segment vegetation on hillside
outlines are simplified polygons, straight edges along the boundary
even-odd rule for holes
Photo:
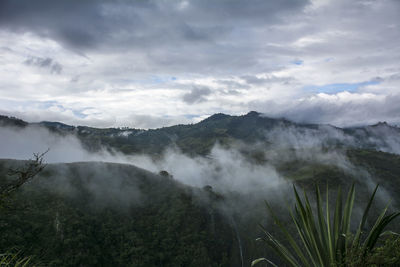
[[[63,135],[76,135],[88,151],[96,151],[105,147],[117,150],[127,154],[144,153],[155,155],[162,153],[168,147],[175,146],[185,153],[191,155],[207,155],[216,143],[228,146],[238,141],[248,145],[260,143],[267,145],[272,141],[267,138],[268,133],[276,131],[286,133],[292,138],[301,138],[308,135],[314,139],[322,138],[326,141],[325,145],[332,148],[338,147],[372,149],[383,149],[389,152],[393,141],[391,136],[397,136],[396,143],[400,134],[400,128],[383,123],[379,123],[371,126],[350,128],[338,128],[330,125],[302,124],[293,122],[280,118],[268,118],[259,113],[252,111],[245,115],[239,116],[232,116],[224,114],[215,114],[197,124],[179,125],[148,130],[131,128],[98,128],[83,126],[72,126],[57,122],[28,123],[18,119],[0,116],[0,126],[23,128],[24,127],[45,127],[53,133]]]
[[[41,172],[42,172],[46,165],[43,162],[43,158],[47,151],[41,154],[34,154],[34,158],[30,160],[24,165],[20,167],[16,168],[12,168],[8,170],[8,175],[16,177],[10,181],[3,182],[0,186],[0,216],[2,209],[7,208],[9,204],[9,200],[16,191],[31,180]],[[16,266],[24,267],[33,265],[32,258],[31,256],[21,256],[19,251],[15,252],[11,251],[3,251],[0,255],[0,266]]]
[[[210,185],[200,189],[184,185],[174,180],[174,169],[162,170],[157,175],[132,166],[97,162],[65,164],[49,164],[40,174],[40,179],[30,179],[28,174],[23,180],[8,175],[9,167],[23,171],[24,161],[0,160],[0,189],[13,189],[9,199],[0,212],[0,252],[17,253],[21,259],[33,254],[32,262],[41,262],[47,266],[107,265],[120,266],[249,266],[252,260],[268,254],[268,259],[280,266],[285,264],[282,259],[271,254],[272,250],[261,246],[253,240],[263,232],[257,226],[261,221],[267,231],[278,238],[280,232],[270,226],[272,222],[265,219],[261,191],[251,195],[240,192],[216,192]],[[376,132],[388,128],[395,133],[397,128],[384,125],[347,129],[334,128],[329,126],[298,124],[280,119],[265,118],[254,112],[242,116],[214,115],[197,124],[189,125],[179,125],[151,130],[116,128],[100,129],[81,126],[76,127],[54,122],[28,123],[14,118],[0,117],[0,125],[17,129],[32,129],[45,127],[53,134],[60,136],[75,135],[89,152],[104,148],[120,150],[125,153],[146,153],[156,158],[161,156],[166,147],[176,146],[187,155],[206,156],[217,141],[224,148],[235,148],[254,167],[265,164],[276,168],[277,172],[289,182],[304,188],[307,194],[313,191],[316,182],[322,185],[321,192],[328,185],[331,192],[337,192],[339,188],[350,188],[352,183],[356,184],[359,198],[354,200],[354,207],[367,203],[371,182],[380,182],[384,193],[377,193],[376,199],[379,207],[388,195],[393,197],[393,206],[399,205],[400,178],[400,156],[376,151],[373,145],[361,141],[377,138]],[[395,266],[399,263],[400,242],[396,237],[390,237],[370,251],[354,250],[344,256],[347,266],[359,266],[361,262],[378,265]],[[268,133],[277,129],[304,134],[318,139],[321,132],[333,130],[335,134],[347,134],[352,138],[359,135],[360,142],[349,145],[328,138],[326,143],[317,143],[317,149],[306,142],[306,146],[296,148],[279,143],[270,143]],[[266,196],[274,212],[280,210],[286,196],[283,190],[272,196]],[[292,237],[297,232],[296,226],[290,224],[291,216],[281,214],[280,219]],[[344,167],[334,162],[321,160],[320,155],[339,155],[347,163]],[[380,210],[372,206],[369,212],[372,217],[378,217]],[[395,231],[400,230],[398,225],[392,225]],[[285,238],[282,244],[291,246]],[[299,138],[296,134],[287,138]]]
[[[43,158],[47,151],[41,154],[34,154],[34,158],[28,161],[24,166],[17,168],[12,168],[8,170],[8,175],[16,177],[16,178],[10,181],[5,183],[0,186],[0,201],[4,200],[8,197],[23,185],[28,182],[32,179],[44,169],[46,165],[43,162]]]
[[[0,250],[6,251],[12,248],[22,252],[21,257],[32,254],[45,266],[221,266],[232,265],[231,249],[235,243],[229,221],[213,207],[202,204],[213,191],[195,190],[177,183],[169,177],[155,175],[127,165],[82,163],[83,164],[48,165],[40,177],[14,193],[12,201],[7,208],[1,211],[0,222]],[[113,173],[121,177],[109,176]],[[3,161],[6,166],[11,164]]]

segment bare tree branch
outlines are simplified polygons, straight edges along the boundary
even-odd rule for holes
[[[50,150],[48,148],[46,151],[40,154],[38,153],[34,153],[34,157],[28,161],[25,166],[15,169],[10,169],[8,173],[11,176],[17,176],[17,179],[1,187],[0,188],[0,199],[10,194],[16,190],[24,184],[33,178],[47,166],[43,162],[43,158],[45,154]]]

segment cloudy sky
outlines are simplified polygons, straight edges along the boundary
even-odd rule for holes
[[[384,121],[400,125],[400,0],[310,0],[242,0],[143,0],[131,1],[125,0],[105,1],[1,0],[0,5],[0,114],[11,115],[30,121],[53,120],[75,125],[87,125],[99,127],[126,126],[140,128],[152,128],[181,123],[192,123],[218,112],[239,115],[255,110],[274,117],[284,117],[301,122],[329,123],[339,126],[369,124]]]

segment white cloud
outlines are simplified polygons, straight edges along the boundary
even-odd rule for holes
[[[252,6],[243,1],[232,3],[193,0],[178,2],[175,6],[161,1],[99,2],[72,3],[68,1],[27,3],[18,9],[11,2],[5,1],[0,21],[0,99],[2,113],[19,116],[28,120],[58,120],[74,124],[87,124],[93,126],[131,126],[152,127],[195,121],[207,114],[222,112],[234,114],[245,113],[254,108],[267,111],[261,103],[272,102],[285,107],[277,107],[268,113],[278,116],[287,116],[328,123],[369,123],[379,119],[400,123],[388,99],[399,94],[400,57],[399,4],[396,0],[373,1],[330,1],[326,0],[300,1],[256,1]],[[349,95],[326,96],[304,90],[306,86],[357,83],[376,80],[378,76],[380,83],[363,87]],[[32,58],[51,61],[59,71],[23,63]],[[183,95],[190,95],[195,88],[208,88],[205,96],[200,97],[201,101],[184,101]],[[350,113],[360,115],[353,120],[345,113],[336,111],[335,105],[341,109],[358,109]],[[325,110],[318,119],[305,111],[318,109]],[[384,110],[377,113],[365,107]],[[380,114],[375,116],[367,117],[360,114]],[[143,123],[148,115],[149,123]],[[70,21],[68,25],[61,21]]]
[[[298,122],[323,123],[328,123],[333,125],[342,127],[360,125],[373,124],[385,121],[399,126],[400,118],[400,107],[396,104],[400,99],[400,94],[390,95],[387,96],[368,93],[357,93],[341,92],[336,94],[327,94],[321,93],[293,101],[287,101],[278,103],[273,101],[254,101],[249,105],[253,108],[262,111],[268,116],[278,117],[282,116]]]

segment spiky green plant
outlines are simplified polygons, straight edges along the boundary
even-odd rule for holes
[[[329,203],[328,185],[326,191],[326,198],[325,211],[323,211],[323,205],[320,190],[316,185],[316,212],[312,210],[308,196],[304,190],[304,200],[301,199],[295,185],[294,187],[295,202],[294,213],[289,207],[289,212],[292,220],[297,230],[300,241],[296,241],[288,230],[281,221],[277,218],[270,205],[266,202],[267,207],[275,223],[286,238],[288,245],[285,245],[269,233],[266,229],[261,226],[265,235],[264,237],[258,239],[267,243],[288,266],[332,266],[346,266],[346,259],[352,252],[356,251],[362,255],[360,256],[365,258],[367,253],[373,249],[379,237],[390,232],[384,232],[384,228],[394,219],[400,214],[397,212],[386,215],[389,204],[382,211],[369,232],[363,232],[371,205],[374,199],[378,186],[374,190],[365,209],[361,220],[354,234],[352,234],[350,229],[352,210],[354,205],[355,193],[354,183],[348,193],[343,208],[341,190],[339,187],[332,219]],[[265,258],[260,258],[252,261],[252,266],[260,262],[265,261],[275,266],[273,263]]]
[[[0,254],[0,266],[11,267],[24,267],[31,266],[31,258],[29,257],[21,257],[20,258],[19,253],[2,253],[4,254]]]

